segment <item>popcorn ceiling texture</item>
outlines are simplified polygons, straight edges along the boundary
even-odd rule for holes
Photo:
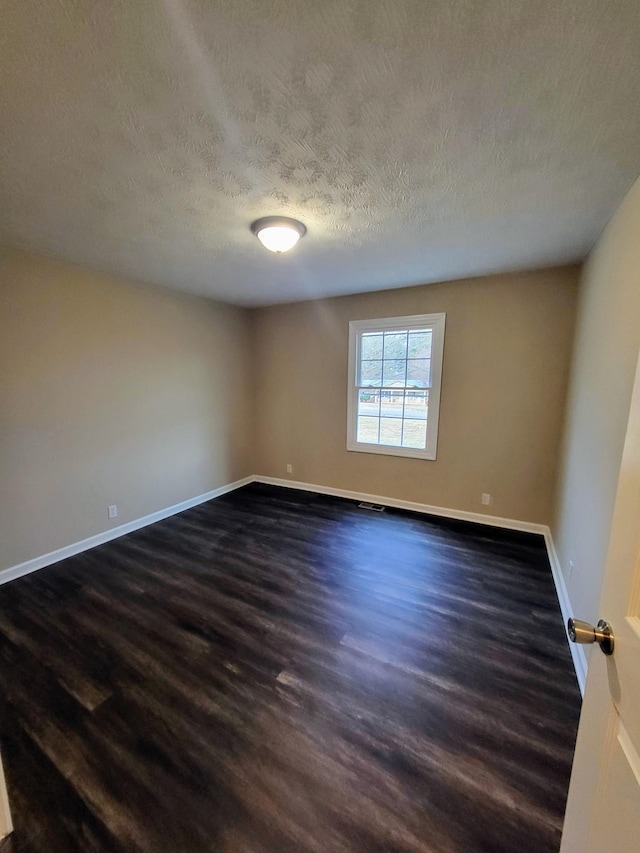
[[[550,265],[582,259],[640,170],[640,4],[633,0],[271,0],[3,0],[0,36],[0,239],[100,270],[248,305],[414,284],[498,270]],[[305,221],[309,232],[290,257],[268,255],[248,230],[253,218],[284,213]]]

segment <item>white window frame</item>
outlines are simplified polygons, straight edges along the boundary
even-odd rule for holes
[[[350,321],[349,327],[348,399],[347,404],[347,451],[353,451],[430,460],[436,460],[442,375],[445,323],[445,313],[439,313],[367,320]],[[358,395],[361,342],[363,334],[374,332],[414,330],[422,329],[432,330],[431,370],[431,384],[429,392],[426,444],[425,449],[411,448],[359,442],[357,438]]]

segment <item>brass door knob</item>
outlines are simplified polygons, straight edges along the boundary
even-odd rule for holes
[[[597,642],[605,655],[613,655],[615,640],[613,632],[609,624],[605,620],[600,620],[595,628],[589,623],[583,621],[570,618],[567,624],[568,635],[571,642],[583,644],[591,644]]]

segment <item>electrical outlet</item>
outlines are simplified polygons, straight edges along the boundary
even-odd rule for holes
[[[488,506],[492,504],[492,497],[491,495],[487,493],[483,493],[481,496],[481,503],[484,505]]]
[[[293,474],[293,468],[292,464],[288,463],[286,466],[286,472],[291,474],[292,472]]]
[[[111,505],[109,506],[108,507],[108,519],[112,519],[116,518],[118,514],[117,505]]]

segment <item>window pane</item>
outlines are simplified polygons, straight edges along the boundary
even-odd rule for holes
[[[400,387],[404,387],[405,381],[406,361],[402,360],[384,360],[383,385],[386,386],[396,385]]]
[[[358,395],[358,417],[365,416],[378,417],[380,409],[380,392],[361,389]]]
[[[403,416],[403,411],[404,391],[385,391],[381,392],[381,399],[380,414],[384,417],[401,419]]]
[[[380,444],[391,446],[401,446],[402,438],[402,420],[399,418],[383,418],[380,419]]]
[[[401,331],[403,332],[384,333],[384,359],[405,359],[407,356],[407,331]]]
[[[418,419],[426,421],[427,417],[429,391],[413,390],[406,391],[404,416],[408,419]]]
[[[358,417],[357,436],[357,442],[376,444],[378,443],[379,425],[379,419],[375,417]]]
[[[382,383],[382,361],[362,361],[361,366],[360,385],[367,386],[374,386],[379,387]]]
[[[376,334],[366,333],[362,335],[361,342],[361,358],[364,360],[369,360],[382,359],[383,353],[383,333]]]
[[[432,331],[416,331],[414,332],[409,332],[408,349],[408,358],[430,358],[431,354]]]
[[[426,433],[427,423],[426,419],[420,420],[405,419],[403,422],[403,433],[402,446],[413,448],[425,449],[426,445]]]
[[[407,385],[409,386],[425,388],[430,386],[430,373],[431,359],[410,359],[407,363]]]

